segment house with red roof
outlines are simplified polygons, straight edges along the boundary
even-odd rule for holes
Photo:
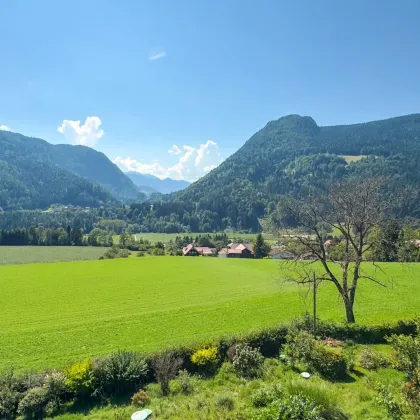
[[[227,247],[222,249],[217,255],[221,258],[254,258],[253,246],[248,243],[232,243],[227,245]]]

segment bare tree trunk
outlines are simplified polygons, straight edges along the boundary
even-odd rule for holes
[[[348,295],[342,295],[344,304],[344,306],[345,306],[347,322],[350,323],[355,323],[355,318],[353,309],[353,305]]]

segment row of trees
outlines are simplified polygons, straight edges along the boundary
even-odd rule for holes
[[[7,231],[4,230],[0,231],[0,245],[19,246],[31,245],[32,246],[64,246],[75,245],[79,246],[85,244],[82,230],[74,228],[67,227],[66,229],[62,228],[53,228],[33,227],[33,226],[28,229],[15,229]]]

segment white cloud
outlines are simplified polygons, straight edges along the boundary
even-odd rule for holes
[[[7,131],[11,131],[9,127],[5,125],[0,125],[0,130]]]
[[[156,176],[162,179],[168,177],[174,179],[182,179],[190,181],[194,181],[203,176],[210,171],[218,166],[222,161],[217,143],[213,141],[209,140],[201,145],[197,148],[187,145],[183,145],[183,155],[180,149],[181,155],[177,163],[172,166],[166,167],[157,162],[149,163],[151,164],[142,163],[130,157],[124,158],[120,156],[116,157],[113,162],[119,166],[124,171],[133,171]]]
[[[181,149],[176,145],[174,144],[168,151],[169,154],[173,154],[177,155],[182,153]]]
[[[155,49],[149,53],[148,59],[151,61],[166,57],[167,53],[166,52],[164,49]]]
[[[59,132],[63,134],[71,144],[82,145],[86,146],[93,147],[103,135],[104,131],[99,128],[102,123],[100,118],[96,116],[91,117],[87,117],[83,125],[80,125],[80,120],[76,121],[70,120],[63,120],[62,125],[57,128]]]

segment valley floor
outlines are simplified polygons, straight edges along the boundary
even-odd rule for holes
[[[250,330],[274,325],[300,315],[312,308],[312,300],[305,290],[281,281],[284,271],[281,264],[273,260],[230,260],[216,258],[160,257],[133,258],[126,259],[12,266],[0,266],[0,302],[2,309],[0,313],[0,367],[11,366],[18,370],[39,369],[64,366],[71,362],[121,349],[151,351],[167,346],[204,342],[231,334],[237,335]],[[420,306],[420,285],[417,274],[420,264],[404,265],[388,263],[375,273],[390,284],[387,290],[367,281],[361,283],[356,305],[357,322],[372,323],[412,318],[418,314]],[[320,286],[318,314],[322,319],[343,320],[342,305],[335,290],[327,283]]]

